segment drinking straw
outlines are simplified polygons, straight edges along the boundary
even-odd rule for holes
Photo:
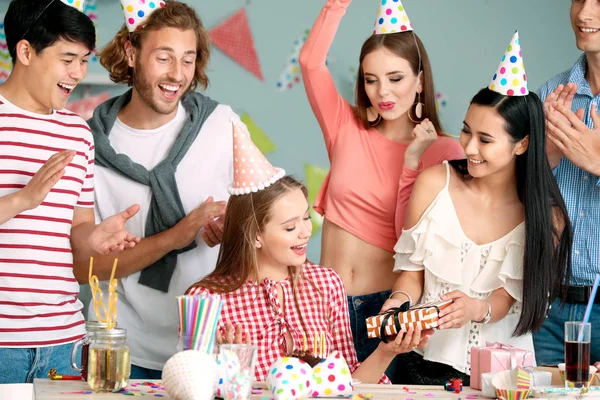
[[[588,322],[591,312],[592,306],[594,302],[599,283],[600,283],[600,274],[596,274],[595,280],[586,309],[580,330],[578,338],[578,342],[582,342],[584,333],[584,327]]]
[[[208,352],[210,354],[212,354],[215,344],[215,339],[218,322],[218,320],[220,316],[222,310],[223,302],[218,297],[217,302],[217,306],[216,306],[214,322],[211,327],[208,345],[209,343]]]
[[[210,296],[207,298],[209,306],[207,316],[205,323],[203,339],[202,348],[206,353],[210,353],[212,351],[213,345],[210,340],[213,340],[216,329],[218,319],[220,315],[221,307],[221,302],[220,298],[214,298]]]
[[[193,349],[198,350],[200,346],[201,334],[203,327],[203,322],[205,318],[206,310],[204,297],[200,296],[196,296],[197,304],[196,309],[197,307],[196,316],[194,322],[194,335],[193,339],[192,344]]]
[[[199,309],[199,300],[197,296],[193,296],[191,299],[192,303],[191,312],[192,313],[191,318],[191,330],[189,338],[190,346],[195,349],[194,343],[196,342],[197,332],[198,315]]]
[[[212,351],[214,336],[216,332],[217,322],[220,315],[222,304],[219,296],[194,295],[196,296],[177,296],[179,312],[180,333],[185,349],[201,350],[207,352]]]

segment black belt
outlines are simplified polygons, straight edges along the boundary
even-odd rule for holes
[[[589,300],[592,290],[592,286],[569,286],[567,295],[566,300],[567,303],[576,303],[587,304]],[[600,304],[600,289],[595,296],[594,303],[596,304]]]

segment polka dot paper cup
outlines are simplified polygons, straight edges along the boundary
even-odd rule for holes
[[[295,400],[305,398],[311,395],[315,386],[315,377],[312,369],[309,364],[304,361],[294,357],[283,357],[278,360],[271,366],[266,379],[267,387],[276,400]]]

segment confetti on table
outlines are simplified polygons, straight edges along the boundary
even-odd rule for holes
[[[77,394],[88,395],[93,393],[93,391],[85,391],[81,390],[83,391],[67,392],[62,392],[59,394]]]

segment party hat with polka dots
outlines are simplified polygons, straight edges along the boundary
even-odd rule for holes
[[[162,0],[120,0],[125,19],[125,22],[129,32],[131,32],[144,27],[144,23],[151,14],[159,8],[165,7],[165,2]]]
[[[65,4],[71,6],[77,9],[82,12],[83,12],[84,2],[84,0],[60,0]]]
[[[382,34],[402,32],[413,30],[412,25],[400,0],[380,0],[380,5],[376,21],[375,22],[374,34]]]
[[[518,31],[515,31],[511,41],[506,50],[505,54],[502,58],[501,62],[489,85],[489,89],[498,93],[508,96],[524,96],[529,94],[526,74],[523,61]]]
[[[274,183],[285,175],[284,169],[273,167],[252,141],[248,132],[244,129],[234,120],[232,120],[233,130],[234,176],[234,182],[229,186],[228,191],[230,195],[241,195],[259,191],[269,186]]]

